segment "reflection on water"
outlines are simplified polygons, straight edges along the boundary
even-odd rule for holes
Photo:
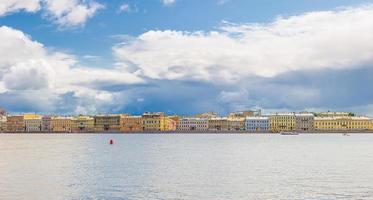
[[[0,199],[201,199],[225,200],[230,199],[318,199],[373,199],[373,135],[362,135],[346,137],[339,135],[310,135],[290,136],[268,135],[0,135]],[[107,144],[110,138],[114,138],[114,145]]]

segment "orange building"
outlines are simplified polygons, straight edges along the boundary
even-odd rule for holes
[[[24,132],[25,130],[24,118],[23,115],[18,115],[20,116],[8,116],[7,119],[7,124],[6,122],[7,128],[7,132],[13,133]]]
[[[176,131],[177,127],[178,118],[172,117],[165,117],[165,122],[164,124],[165,128],[164,126],[164,131]]]
[[[94,126],[95,132],[119,132],[120,130],[120,120],[121,116],[119,115],[97,115],[99,116],[94,116]]]
[[[128,132],[126,133],[133,132],[140,132],[143,130],[142,125],[142,117],[140,116],[134,116],[122,115],[120,121],[120,132]]]

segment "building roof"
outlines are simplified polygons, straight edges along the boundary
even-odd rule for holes
[[[315,115],[311,113],[296,113],[295,116],[307,116],[312,117]]]
[[[295,113],[272,113],[267,116],[295,116]]]
[[[24,114],[23,116],[25,121],[26,120],[30,120],[41,119],[42,117],[42,116],[35,114]]]
[[[56,116],[54,117],[50,118],[52,119],[56,119],[67,120],[71,119],[69,120],[73,119],[73,117],[61,116]]]
[[[246,117],[246,120],[267,120],[270,118],[266,116],[249,116],[251,117]]]
[[[213,118],[208,119],[210,120],[226,120],[229,118],[225,117],[217,117]]]
[[[152,116],[165,115],[163,112],[145,112],[145,114],[144,112],[142,116]]]
[[[192,120],[201,121],[206,121],[209,119],[205,118],[191,117],[184,117],[186,118],[181,118],[180,121],[188,121]]]
[[[94,117],[119,117],[122,115],[116,114],[100,114],[98,115],[94,115]]]
[[[124,118],[141,118],[143,116],[134,116],[127,115],[123,116],[120,117]]]
[[[353,117],[345,116],[332,116],[330,117],[315,117],[315,120],[336,120],[340,119],[355,120],[372,120],[371,118],[362,116]]]
[[[89,116],[76,116],[78,117],[73,117],[72,120],[94,120],[94,118]]]
[[[241,122],[245,121],[245,118],[229,118],[226,120],[231,121],[243,121]]]

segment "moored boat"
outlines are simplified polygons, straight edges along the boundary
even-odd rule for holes
[[[295,132],[280,132],[281,135],[299,135],[299,133]]]

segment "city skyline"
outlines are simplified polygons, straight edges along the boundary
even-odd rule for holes
[[[268,113],[294,111],[350,111],[373,117],[373,87],[370,80],[373,75],[373,47],[369,42],[373,33],[373,1],[354,0],[308,1],[275,1],[211,0],[202,2],[194,0],[111,1],[99,0],[9,0],[0,3],[0,78],[0,106],[10,112],[19,113],[34,112],[38,113],[75,114],[122,113],[140,114],[147,111],[162,111],[169,114],[191,115],[208,111],[215,111],[224,115],[235,110],[261,109]]]
[[[139,116],[135,116],[128,114],[117,114],[95,115],[86,116],[82,115],[74,116],[53,116],[33,114],[11,115],[7,115],[4,111],[0,116],[0,133],[44,133],[48,134],[55,133],[149,133],[223,133],[255,133],[259,134],[270,133],[293,134],[304,133],[335,133],[340,132],[367,133],[371,133],[373,129],[373,118],[360,116],[350,112],[333,112],[311,113],[306,112],[298,113],[280,113],[264,114],[259,110],[246,110],[248,111],[233,112],[226,116],[222,116],[214,112],[203,113],[193,116],[168,116],[162,112],[146,112]]]

